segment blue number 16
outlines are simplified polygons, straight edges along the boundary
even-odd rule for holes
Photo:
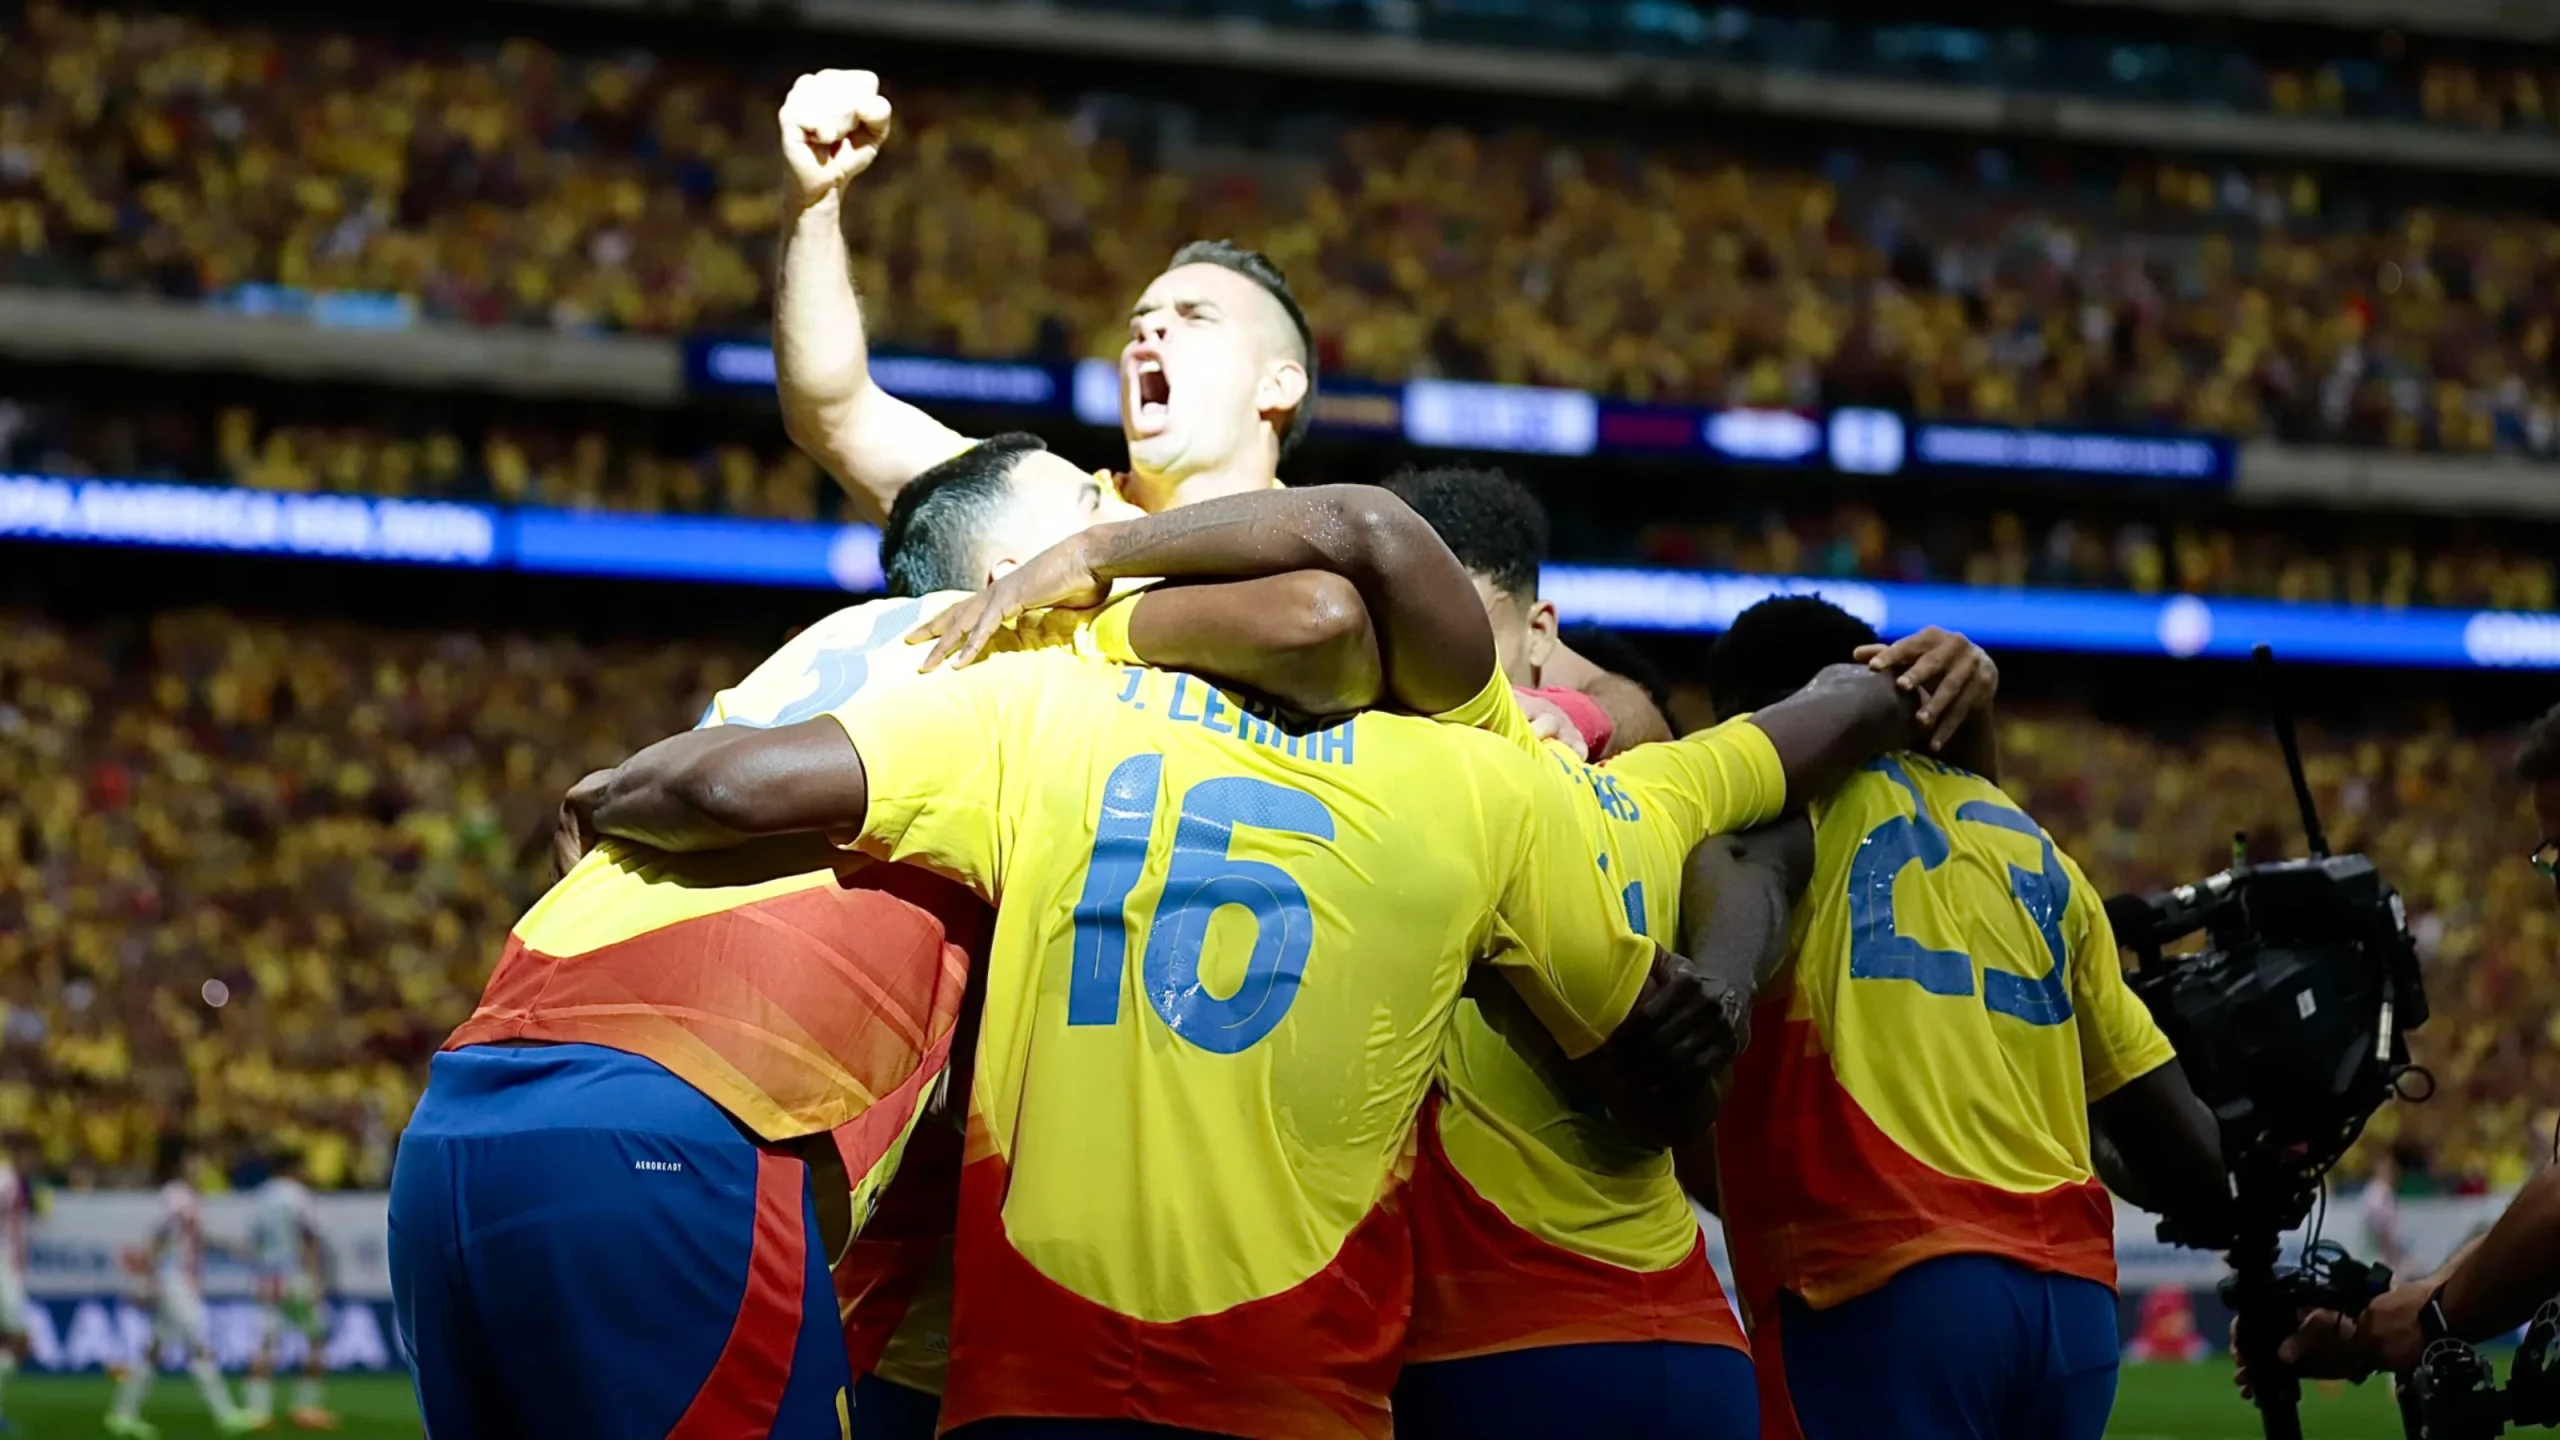
[[[1928,813],[1902,764],[1889,756],[1870,765],[1910,793],[1916,813],[1887,820],[1864,837],[1849,877],[1851,979],[1907,980],[1936,995],[1969,996],[1974,993],[1975,959],[1964,951],[1931,948],[1898,931],[1893,905],[1895,882],[1904,867],[1915,862],[1930,871],[1945,863],[1951,854],[1950,840]],[[2010,889],[2038,928],[2053,965],[2040,980],[1986,968],[1981,981],[1984,1007],[2034,1025],[2057,1025],[2072,1019],[2061,923],[2070,885],[2051,841],[2031,819],[2016,809],[1986,801],[1971,801],[1957,808],[1956,820],[2003,828],[2038,840],[2043,854],[2040,872],[2009,866]]]
[[[1323,803],[1300,789],[1249,777],[1219,777],[1196,784],[1184,793],[1165,884],[1149,922],[1140,986],[1167,1027],[1198,1047],[1220,1054],[1238,1053],[1268,1036],[1291,1008],[1311,949],[1314,929],[1307,896],[1296,881],[1276,865],[1234,858],[1229,852],[1238,825],[1333,840],[1335,820]],[[1127,945],[1125,905],[1144,867],[1162,773],[1162,755],[1142,754],[1123,760],[1108,777],[1085,882],[1075,905],[1067,1022],[1075,1026],[1117,1024]],[[1230,904],[1244,909],[1255,919],[1256,935],[1242,984],[1225,999],[1210,994],[1202,984],[1199,961],[1215,911]]]

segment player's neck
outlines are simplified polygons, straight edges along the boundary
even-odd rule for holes
[[[1150,513],[1223,496],[1271,489],[1280,485],[1270,456],[1259,452],[1215,466],[1176,475],[1155,475],[1133,470],[1125,497]]]

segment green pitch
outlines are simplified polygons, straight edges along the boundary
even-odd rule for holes
[[[2256,1415],[2230,1386],[2228,1366],[2216,1363],[2194,1366],[2132,1366],[2125,1370],[2109,1440],[2257,1440]],[[110,1385],[101,1377],[18,1379],[6,1388],[5,1413],[19,1435],[34,1440],[66,1440],[103,1435],[99,1422],[110,1400]],[[420,1440],[422,1432],[405,1378],[371,1376],[333,1379],[326,1397],[344,1421],[343,1440]],[[2398,1440],[2401,1430],[2385,1384],[2374,1382],[2329,1394],[2310,1386],[2302,1409],[2307,1440]],[[144,1412],[168,1440],[213,1440],[216,1434],[191,1383],[182,1376],[163,1376]],[[280,1424],[275,1435],[294,1435]]]
[[[14,1427],[14,1440],[97,1440],[105,1435],[101,1422],[111,1400],[112,1384],[104,1376],[22,1377],[11,1381],[0,1401],[0,1412]],[[340,1440],[421,1440],[423,1432],[405,1375],[333,1377],[324,1397],[341,1418]],[[164,1440],[213,1440],[218,1435],[191,1378],[164,1374],[143,1406],[143,1418],[158,1427]],[[270,1434],[283,1438],[304,1434],[285,1425],[280,1416]],[[278,1382],[278,1406],[290,1399],[291,1379]],[[228,1377],[235,1399],[239,1394],[240,1376]]]

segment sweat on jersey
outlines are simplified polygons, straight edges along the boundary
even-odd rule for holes
[[[1882,757],[1815,806],[1817,870],[1794,916],[1790,966],[1763,996],[1719,1124],[1721,1190],[1737,1282],[1756,1313],[1785,1289],[1819,1309],[1865,1294],[1921,1260],[1962,1253],[2002,1256],[2037,1270],[2114,1285],[2113,1208],[2091,1165],[2087,1106],[2174,1058],[2170,1044],[2125,982],[2101,901],[2075,864],[1990,780],[1915,754]]]
[[[997,1416],[1116,1417],[1222,1433],[1384,1437],[1412,1288],[1411,1249],[1395,1203],[1410,1133],[1471,963],[1498,964],[1569,1056],[1595,1049],[1630,1009],[1653,958],[1586,854],[1563,779],[1511,741],[1454,724],[1372,712],[1319,729],[1287,727],[1199,678],[1047,651],[1001,655],[889,705],[861,698],[837,711],[871,778],[863,851],[951,876],[997,903],[962,1183],[945,1427]],[[1509,695],[1498,674],[1457,721]]]

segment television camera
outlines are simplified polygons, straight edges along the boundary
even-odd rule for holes
[[[2427,1002],[2400,898],[2365,856],[2330,854],[2303,768],[2292,721],[2275,686],[2272,655],[2261,645],[2255,654],[2308,841],[2309,857],[2259,865],[2239,851],[2230,870],[2156,895],[2115,897],[2106,907],[2119,943],[2139,959],[2132,987],[2175,1045],[2194,1091],[2214,1112],[2233,1183],[2233,1203],[2222,1216],[2164,1219],[2160,1237],[2169,1243],[2225,1251],[2232,1271],[2219,1292],[2237,1318],[2236,1347],[2255,1365],[2254,1394],[2267,1440],[2300,1440],[2298,1382],[2271,1362],[2301,1309],[2324,1308],[2357,1315],[2389,1285],[2389,1271],[2350,1259],[2336,1245],[2310,1245],[2297,1265],[2280,1266],[2280,1236],[2308,1217],[2325,1178],[2379,1107],[2425,1077],[2411,1065],[2405,1036],[2427,1020]],[[2173,952],[2168,947],[2201,933],[2202,947]]]

